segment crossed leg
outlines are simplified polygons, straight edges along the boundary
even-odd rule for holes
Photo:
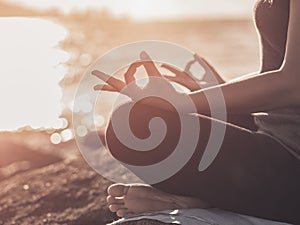
[[[198,172],[198,166],[210,135],[210,128],[212,123],[223,123],[209,118],[198,115],[201,128],[198,145],[190,161],[178,172],[167,180],[151,186],[138,184],[115,184],[109,187],[107,200],[111,211],[116,212],[118,216],[159,210],[193,208],[204,208],[212,206],[245,214],[276,220],[291,221],[295,218],[299,218],[297,210],[300,206],[300,183],[299,179],[300,173],[300,163],[278,143],[268,136],[230,124],[226,124],[226,131],[223,143],[218,155],[209,168],[202,172]],[[162,159],[164,154],[169,151],[168,146],[174,146],[174,141],[178,140],[176,116],[168,112],[156,112],[160,110],[145,106],[138,106],[130,118],[133,132],[137,133],[142,138],[150,134],[147,128],[149,118],[160,115],[164,118],[168,126],[168,132],[171,132],[171,136],[167,136],[167,141],[162,143],[156,150],[150,153],[130,151],[119,142],[110,123],[107,129],[106,136],[107,146],[114,157],[126,163],[140,165],[149,165]]]

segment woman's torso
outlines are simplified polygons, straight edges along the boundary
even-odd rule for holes
[[[290,5],[290,0],[273,0],[273,4],[271,5],[267,2],[263,0],[259,0],[255,6],[255,20],[257,28],[259,32],[262,50],[262,57],[261,72],[279,69],[281,66],[284,59],[286,45]],[[258,132],[262,132],[271,136],[280,142],[295,156],[300,160],[300,107],[290,107],[288,108],[284,108],[262,113],[255,114],[255,121],[258,127]]]

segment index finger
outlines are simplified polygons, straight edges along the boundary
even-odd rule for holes
[[[123,89],[125,85],[124,82],[116,78],[114,78],[114,77],[104,73],[98,70],[94,70],[90,73],[93,75],[97,77],[108,84],[113,87],[119,91]]]
[[[134,74],[135,74],[138,67],[142,65],[141,61],[137,61],[133,63],[132,63],[127,70],[124,75],[124,76],[126,83],[127,84],[128,84],[135,81]]]
[[[162,64],[161,67],[166,69],[175,74],[175,75],[179,75],[183,72],[174,67],[170,65],[166,64]]]
[[[140,63],[142,63],[148,75],[148,76],[152,76],[161,77],[162,76],[158,69],[156,67],[154,63],[148,54],[144,51],[143,50],[140,54],[141,61],[142,60],[144,60]]]

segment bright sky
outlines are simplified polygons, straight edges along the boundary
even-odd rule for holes
[[[8,0],[12,2],[24,3],[30,6],[41,8],[46,8],[55,7],[66,13],[70,12],[72,9],[83,10],[89,8],[108,8],[113,14],[118,16],[123,15],[129,15],[132,19],[142,20],[185,17],[213,17],[228,16],[232,17],[236,16],[243,17],[247,17],[251,16],[253,5],[256,0],[180,0],[153,0],[149,1],[133,0],[106,0],[108,1],[100,0],[41,0]]]

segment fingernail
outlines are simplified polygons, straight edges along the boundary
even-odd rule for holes
[[[149,60],[150,58],[148,54],[144,51],[143,50],[140,54],[140,58],[144,60]]]
[[[97,72],[97,70],[93,70],[91,73],[91,74],[95,75]]]

